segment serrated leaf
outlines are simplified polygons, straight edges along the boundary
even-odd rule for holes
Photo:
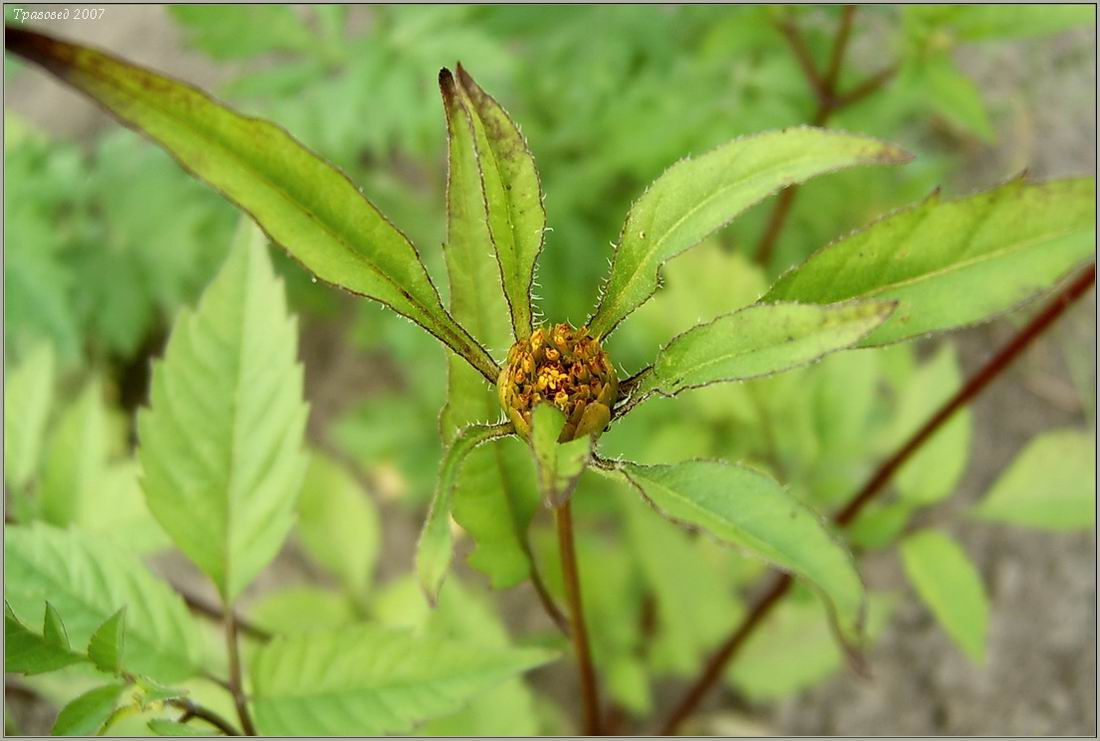
[[[829,606],[845,641],[856,641],[861,631],[864,603],[864,589],[851,556],[835,539],[822,519],[769,476],[749,468],[715,461],[691,461],[672,465],[642,465],[626,462],[618,464],[618,471],[663,515],[683,525],[702,528],[722,541],[739,547],[807,581],[819,591]]]
[[[6,597],[15,613],[21,620],[38,623],[47,599],[63,618],[73,645],[86,646],[94,630],[122,607],[126,606],[130,624],[122,664],[127,670],[169,682],[195,675],[200,669],[201,649],[196,627],[182,600],[165,584],[156,578],[131,554],[105,541],[75,529],[64,531],[41,524],[25,526],[6,526],[5,531],[5,569]]]
[[[118,674],[122,668],[122,659],[125,649],[126,624],[125,619],[127,609],[125,605],[93,632],[88,645],[88,656],[99,670],[112,674]]]
[[[560,507],[569,500],[592,456],[594,442],[590,434],[562,443],[557,442],[566,421],[565,415],[556,407],[548,403],[543,403],[536,406],[532,413],[530,440],[543,500],[551,507]]]
[[[54,671],[75,664],[87,661],[86,657],[71,651],[68,646],[59,644],[56,640],[38,635],[22,624],[5,601],[4,663],[6,672],[10,672],[30,675]]]
[[[782,188],[842,168],[871,164],[899,164],[910,157],[894,146],[864,137],[804,127],[764,133],[734,140],[701,156],[685,159],[665,171],[632,206],[625,222],[599,306],[587,324],[597,339],[609,334],[622,320],[652,295],[658,285],[659,266],[697,243],[749,207]]]
[[[461,431],[448,448],[441,463],[435,492],[417,544],[416,567],[421,586],[430,601],[434,602],[453,557],[453,538],[450,525],[452,506],[452,497],[459,472],[467,457],[475,448],[493,439],[511,433],[510,423],[496,425],[472,425]]]
[[[916,207],[901,211],[820,250],[780,278],[761,301],[794,301],[823,304],[860,298],[898,301],[898,307],[888,320],[859,343],[860,347],[882,345],[987,320],[1047,290],[1077,264],[1089,258],[1095,247],[1095,180],[1073,179],[1034,184],[1016,181],[976,195],[947,202],[934,196]]]
[[[899,548],[905,572],[919,595],[951,638],[975,662],[982,663],[984,659],[989,607],[980,575],[961,547],[945,533],[935,530],[925,530],[902,540]]]
[[[161,360],[154,364],[149,407],[138,412],[138,427],[144,491],[149,508],[176,545],[214,581],[224,600],[230,604],[279,550],[292,524],[295,505],[307,463],[302,444],[308,406],[302,401],[303,371],[297,360],[297,325],[288,314],[282,283],[274,274],[261,233],[245,220],[223,268],[202,296],[197,310],[180,314]]]
[[[210,736],[217,735],[194,726],[169,720],[156,718],[149,721],[148,724],[149,729],[157,736]]]
[[[501,280],[510,310],[515,337],[520,338],[530,335],[533,327],[531,292],[536,262],[543,245],[546,216],[538,173],[525,139],[516,124],[502,107],[476,83],[462,66],[457,66],[459,89],[471,115],[483,193],[493,245],[499,266]]]
[[[41,341],[21,363],[7,374],[4,387],[4,479],[7,486],[14,491],[23,491],[37,471],[43,438],[52,400],[54,367],[54,357],[51,345]]]
[[[298,537],[309,556],[340,580],[346,590],[355,595],[365,595],[370,589],[381,543],[381,528],[374,502],[345,468],[326,456],[314,451],[306,474],[298,506]]]
[[[439,297],[412,243],[373,206],[344,175],[269,121],[238,115],[195,88],[105,54],[21,28],[11,28],[5,38],[6,49],[34,62],[95,100],[127,125],[137,129],[170,152],[187,170],[216,189],[252,216],[266,232],[320,279],[382,303],[419,324],[465,358],[492,382],[498,370],[490,357],[442,307]]]
[[[52,605],[47,600],[45,607],[43,626],[43,638],[48,644],[67,651],[71,648],[66,628],[60,615]]]
[[[1055,531],[1088,530],[1094,528],[1096,515],[1096,447],[1094,434],[1070,428],[1043,433],[1032,439],[994,483],[981,501],[969,514],[976,519]]]
[[[456,711],[463,703],[504,680],[552,660],[555,653],[540,649],[490,649],[482,645],[415,637],[406,632],[362,625],[328,633],[316,633],[299,638],[277,638],[257,651],[251,667],[255,721],[261,733],[276,735],[375,735],[408,732],[418,723]]]
[[[88,382],[77,399],[64,410],[50,438],[39,494],[44,519],[52,524],[60,526],[83,520],[87,510],[94,504],[95,494],[103,478],[109,453],[109,440],[106,411],[102,400],[100,383],[96,380]]]
[[[826,306],[795,304],[754,305],[700,325],[676,337],[660,349],[652,368],[640,378],[635,392],[640,400],[657,393],[667,396],[714,383],[743,380],[769,375],[810,363],[829,353],[851,346],[883,322],[895,308],[892,304],[884,302],[863,302]]]
[[[109,684],[89,691],[76,698],[61,710],[51,731],[51,735],[60,736],[91,736],[97,734],[109,720],[115,709],[117,702],[125,687],[121,684]]]

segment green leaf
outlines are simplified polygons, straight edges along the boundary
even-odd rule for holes
[[[1063,429],[1044,433],[1032,439],[1012,463],[999,477],[979,504],[970,512],[970,516],[983,520],[1056,531],[1090,530],[1094,527],[1096,512],[1096,449],[1094,433],[1071,429]]]
[[[597,339],[607,335],[630,313],[649,298],[657,288],[660,265],[694,245],[757,202],[786,186],[846,167],[871,164],[899,164],[910,158],[896,147],[868,138],[801,126],[737,139],[699,157],[682,160],[662,174],[632,206],[623,229],[599,306],[587,324]]]
[[[206,731],[198,727],[170,720],[157,718],[149,720],[148,724],[149,729],[157,736],[209,736],[218,735],[211,732]]]
[[[5,601],[4,663],[6,672],[30,675],[54,671],[68,666],[86,661],[86,657],[71,651],[68,646],[59,644],[56,637],[44,637],[36,634],[21,623]],[[47,625],[49,625],[51,607],[47,604]]]
[[[852,641],[860,634],[864,604],[864,590],[851,556],[835,539],[821,518],[769,476],[749,468],[720,462],[699,460],[672,465],[648,466],[625,462],[617,464],[619,472],[664,516],[684,525],[702,528],[724,542],[740,547],[780,568],[806,580],[816,588],[827,601],[845,640]]]
[[[51,345],[41,341],[21,363],[8,373],[4,387],[4,464],[5,482],[11,490],[20,491],[30,483],[38,468],[40,452],[53,394],[54,357]]]
[[[89,691],[76,698],[61,710],[51,731],[51,735],[60,736],[87,736],[96,735],[104,726],[114,712],[118,699],[126,686],[122,684],[108,684]]]
[[[907,575],[917,592],[955,643],[976,663],[983,663],[988,625],[988,603],[979,573],[960,546],[944,533],[934,530],[926,530],[904,539],[899,547],[903,565]]]
[[[55,647],[68,651],[71,647],[66,629],[60,615],[52,605],[47,601],[45,604],[45,610],[43,624],[43,639],[49,644]]]
[[[118,674],[122,668],[122,659],[125,649],[126,624],[125,619],[127,609],[125,605],[111,617],[102,624],[91,636],[88,647],[88,656],[98,669],[107,673]]]
[[[968,41],[981,41],[995,39],[1019,38],[1056,33],[1079,26],[1092,27],[1096,21],[1095,6],[1084,4],[1015,4],[961,5],[953,7],[948,23],[955,31],[959,38]]]
[[[238,115],[195,88],[102,53],[16,27],[6,33],[5,48],[40,65],[66,83],[90,96],[124,123],[135,128],[169,151],[184,168],[216,189],[255,219],[267,234],[320,279],[381,302],[420,325],[464,357],[492,382],[498,370],[491,358],[442,307],[439,296],[412,244],[365,198],[345,175],[324,161],[271,122]]]
[[[310,49],[314,43],[313,35],[292,6],[258,5],[227,5],[215,6],[193,5],[177,5],[168,8],[174,19],[187,29],[187,45],[201,50],[218,60],[238,59],[276,51],[300,52]]]
[[[566,422],[564,414],[556,407],[548,403],[541,403],[533,410],[530,440],[543,499],[551,506],[556,508],[563,505],[569,500],[592,456],[594,442],[590,434],[561,444],[557,441]]]
[[[984,105],[978,87],[959,68],[947,51],[933,54],[919,62],[912,71],[914,78],[909,84],[916,90],[930,109],[938,113],[951,124],[989,144],[995,143],[995,132]]]
[[[861,302],[826,306],[791,304],[754,305],[700,325],[676,337],[660,349],[653,367],[641,376],[633,395],[640,401],[654,394],[673,396],[687,390],[715,383],[744,380],[777,373],[813,362],[827,354],[853,345],[884,321],[894,309],[894,305],[886,302]]]
[[[298,638],[277,638],[257,651],[251,667],[255,721],[260,732],[273,735],[376,735],[408,732],[419,722],[453,712],[470,699],[510,677],[553,660],[555,653],[540,649],[493,649],[477,643],[469,644],[413,636],[407,632],[362,625],[328,633],[316,633]]]
[[[63,618],[73,645],[86,645],[95,630],[123,606],[127,608],[129,628],[122,664],[127,670],[170,682],[197,674],[201,664],[201,648],[196,628],[182,600],[164,583],[156,578],[131,554],[103,540],[74,529],[64,531],[38,523],[27,526],[6,526],[5,531],[5,569],[6,597],[16,615],[23,621],[37,623],[41,618],[47,600]]]
[[[421,586],[430,602],[434,602],[453,557],[453,538],[450,525],[453,493],[459,472],[467,457],[474,449],[486,442],[511,433],[512,429],[510,422],[496,425],[472,425],[461,431],[448,448],[441,464],[435,492],[417,544],[416,567]]]
[[[533,157],[519,128],[504,109],[476,83],[460,63],[457,68],[460,89],[474,129],[481,183],[494,248],[499,265],[501,281],[509,305],[515,337],[520,338],[530,335],[533,329],[531,292],[536,262],[543,245],[546,219],[542,190]]]
[[[288,315],[282,283],[273,272],[262,234],[244,220],[226,263],[203,295],[196,312],[184,311],[174,326],[163,358],[154,364],[149,407],[138,414],[143,485],[150,510],[178,547],[212,578],[225,601],[230,604],[279,550],[293,522],[294,510],[307,463],[302,444],[308,408],[302,400],[303,372],[297,361],[297,325]]]
[[[946,202],[934,195],[918,206],[897,213],[823,248],[779,279],[761,301],[794,301],[823,304],[860,298],[898,301],[898,308],[885,323],[860,342],[860,346],[876,346],[985,321],[1024,302],[1046,290],[1079,263],[1091,257],[1095,242],[1095,180],[1071,179],[1032,185],[1018,180],[977,195]]]
[[[356,612],[355,606],[346,595],[340,592],[313,586],[294,586],[267,593],[249,607],[249,616],[259,627],[277,634],[293,634],[329,630],[345,626],[355,622]]]
[[[95,505],[95,495],[102,481],[109,453],[109,441],[106,412],[101,396],[99,381],[93,380],[86,385],[78,398],[63,411],[50,440],[39,493],[44,519],[52,524],[61,526],[74,522],[81,522],[90,508]]]
[[[363,596],[369,591],[381,543],[381,528],[374,502],[345,468],[330,458],[314,451],[306,475],[298,505],[298,538],[311,558],[339,579],[349,593]]]

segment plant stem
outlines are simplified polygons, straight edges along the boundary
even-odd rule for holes
[[[240,736],[240,732],[226,720],[216,713],[193,703],[189,700],[183,698],[166,701],[167,704],[185,711],[177,722],[184,723],[193,718],[201,719],[229,736]]]
[[[599,704],[596,677],[592,661],[583,612],[579,577],[575,549],[570,500],[554,510],[555,521],[571,628],[570,633],[573,639],[578,662],[582,695],[584,735],[600,735]]]
[[[244,694],[243,687],[238,638],[234,611],[231,605],[226,612],[225,627],[230,679],[230,689],[245,736],[257,736],[247,706],[247,700]]]
[[[1095,262],[1082,271],[1049,302],[1005,345],[980,369],[893,454],[876,471],[845,507],[834,515],[833,522],[840,527],[850,523],[868,503],[884,491],[886,485],[901,466],[952,416],[976,397],[1063,314],[1095,284]],[[679,726],[697,707],[705,695],[722,675],[745,641],[791,586],[793,580],[788,574],[776,575],[771,586],[755,602],[748,615],[711,657],[700,676],[674,708],[660,730],[660,735],[674,735]]]
[[[538,596],[539,600],[547,614],[564,635],[569,636],[570,632],[569,620],[561,611],[553,600],[538,570],[528,547],[528,555],[531,565],[530,581]]]
[[[223,611],[210,603],[173,585],[174,589],[181,597],[190,610],[195,613],[219,622],[224,622],[226,616]],[[258,640],[266,642],[273,637],[271,633],[235,614],[234,619],[237,630]]]

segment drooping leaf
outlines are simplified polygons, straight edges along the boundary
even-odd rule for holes
[[[616,470],[665,516],[686,526],[699,527],[726,543],[734,545],[804,579],[816,588],[826,600],[845,639],[854,642],[861,631],[864,603],[864,589],[850,554],[835,540],[822,519],[770,477],[753,469],[720,462],[699,460],[670,465],[643,465],[621,462]]]
[[[217,735],[212,732],[199,727],[165,719],[156,718],[151,720],[147,723],[149,728],[156,736],[210,736]]]
[[[970,197],[945,202],[934,196],[917,206],[895,214],[823,248],[780,278],[761,301],[794,301],[823,304],[859,298],[872,298],[899,302],[891,317],[858,344],[865,346],[882,345],[987,320],[1041,293],[1094,252],[1095,240],[1095,180],[1071,179],[1031,185],[1019,180]]]
[[[801,126],[737,139],[701,156],[682,160],[660,176],[632,206],[623,228],[599,306],[587,324],[597,339],[609,334],[619,322],[650,297],[658,285],[659,266],[694,245],[752,205],[788,185],[843,168],[871,164],[899,164],[910,158],[896,147],[872,139]]]
[[[110,718],[115,709],[117,702],[125,687],[121,684],[109,684],[89,691],[76,698],[61,710],[51,731],[51,735],[60,736],[88,736],[97,735]]]
[[[213,579],[225,601],[230,603],[277,553],[293,521],[294,509],[307,462],[302,445],[307,408],[302,399],[303,373],[297,359],[297,323],[288,316],[282,283],[274,274],[261,233],[244,220],[227,261],[194,310],[184,312],[176,322],[163,358],[154,365],[149,407],[138,414],[140,458],[144,473],[142,482],[149,508],[176,545]]]
[[[275,735],[376,735],[408,732],[416,723],[455,711],[474,696],[513,676],[552,660],[554,653],[539,648],[489,649],[483,645],[416,637],[404,631],[386,630],[367,624],[326,633],[316,633],[301,637],[278,638],[258,650],[251,665],[254,715],[260,732]]]
[[[552,507],[559,507],[568,501],[591,458],[593,450],[593,440],[590,434],[560,444],[558,440],[566,421],[565,415],[556,407],[548,403],[543,403],[536,406],[532,413],[530,441],[543,498]]]
[[[893,305],[886,302],[861,302],[828,306],[793,304],[754,305],[698,326],[676,337],[659,350],[654,366],[641,377],[633,393],[639,400],[654,394],[673,396],[685,390],[720,382],[744,380],[776,373],[812,362],[831,352],[851,346],[883,322],[893,310]]]
[[[73,646],[86,646],[94,631],[122,607],[127,607],[129,628],[122,664],[124,668],[168,683],[197,673],[201,665],[200,643],[196,627],[182,600],[164,583],[156,578],[131,554],[103,540],[74,529],[64,531],[38,523],[27,526],[8,526],[5,530],[5,569],[6,597],[19,620],[33,624],[41,619],[45,602],[49,601],[63,619]]]
[[[1094,527],[1096,512],[1096,448],[1094,434],[1072,429],[1062,429],[1044,433],[1032,439],[994,483],[980,503],[970,512],[970,516],[983,520],[1055,531],[1089,530]]]
[[[516,124],[502,107],[476,83],[462,66],[457,66],[459,88],[471,116],[489,225],[504,290],[509,305],[515,337],[527,337],[533,329],[531,295],[535,265],[543,244],[546,216],[538,173],[525,139]]]
[[[381,543],[381,528],[374,502],[345,468],[326,456],[314,451],[306,475],[298,505],[298,537],[308,554],[328,571],[339,578],[346,590],[355,595],[364,595],[369,591]]]
[[[903,540],[899,547],[905,572],[919,595],[951,638],[975,662],[982,663],[984,659],[989,607],[980,575],[961,547],[945,533],[935,530],[925,530]]]
[[[109,453],[109,440],[106,411],[101,396],[101,388],[98,381],[92,380],[85,387],[78,398],[64,410],[49,441],[39,494],[44,519],[52,524],[62,526],[82,520],[87,510],[94,504],[96,491],[101,484]]]
[[[61,645],[53,638],[38,635],[22,624],[5,601],[4,663],[5,671],[30,675],[53,671],[75,664],[87,661],[86,657],[74,652],[66,645]],[[47,626],[50,619],[47,611]]]
[[[125,649],[126,623],[125,618],[127,609],[125,605],[93,632],[88,644],[88,656],[98,669],[110,674],[118,674],[122,668],[122,660]]]
[[[497,371],[495,363],[442,307],[437,293],[412,244],[338,171],[270,122],[237,114],[193,87],[130,64],[112,56],[21,28],[11,28],[5,37],[6,49],[38,64],[68,84],[90,96],[127,125],[137,129],[170,152],[185,169],[212,186],[252,216],[273,241],[287,249],[304,266],[325,281],[379,301],[424,327],[493,381]]]
[[[54,358],[51,344],[41,341],[22,362],[8,373],[4,387],[4,480],[8,487],[15,491],[22,491],[31,480],[37,470],[43,437],[52,399]]]
[[[451,528],[452,497],[459,472],[467,457],[474,449],[486,442],[510,433],[512,429],[510,423],[494,425],[472,425],[464,429],[451,443],[440,466],[436,489],[417,545],[416,566],[421,586],[430,601],[434,602],[453,556],[453,538]]]

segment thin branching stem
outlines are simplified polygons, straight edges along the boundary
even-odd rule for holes
[[[957,412],[971,402],[1027,348],[1095,284],[1095,262],[1083,270],[1035,315],[1033,319],[1010,340],[910,437],[897,451],[884,461],[866,483],[833,518],[835,525],[844,526],[852,522],[865,506],[882,493],[898,469]],[[793,579],[787,574],[776,574],[770,587],[761,593],[746,617],[709,659],[702,672],[661,726],[659,735],[673,735],[727,670],[730,662],[756,628],[791,587]]]
[[[548,616],[566,637],[570,635],[570,625],[569,620],[562,612],[554,601],[543,580],[532,555],[528,547],[528,558],[531,564],[530,582],[535,590],[540,602]]]
[[[238,736],[242,734],[231,723],[218,714],[195,703],[185,698],[167,700],[166,704],[185,711],[177,722],[185,723],[193,719],[201,719],[228,736]]]
[[[583,723],[585,735],[600,735],[600,716],[597,684],[583,611],[579,576],[574,541],[571,503],[567,501],[554,510],[564,584],[571,626],[570,631],[578,661],[582,698]]]
[[[174,589],[181,597],[192,612],[220,623],[225,623],[225,613],[219,608],[201,598],[173,585]],[[234,615],[234,620],[238,631],[255,639],[266,642],[272,638],[272,634],[238,615]]]
[[[229,666],[230,688],[244,734],[250,736],[256,736],[257,734],[248,710],[246,697],[243,689],[242,672],[239,649],[238,633],[234,610],[231,608],[226,611],[225,618],[225,631]]]

